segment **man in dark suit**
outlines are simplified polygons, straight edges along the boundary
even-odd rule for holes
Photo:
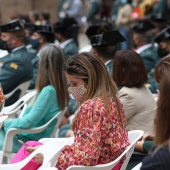
[[[32,79],[33,74],[33,70],[31,60],[31,54],[28,53],[26,48],[25,45],[25,33],[23,24],[20,20],[16,19],[2,25],[0,25],[1,36],[2,42],[6,45],[9,52],[10,53],[6,56],[0,59],[0,65],[1,69],[0,74],[0,82],[2,86],[5,95],[9,93],[22,83]],[[5,105],[10,105],[17,101],[19,97],[20,93],[20,91],[16,91],[9,99],[5,101]]]

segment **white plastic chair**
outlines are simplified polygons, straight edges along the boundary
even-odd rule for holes
[[[94,166],[71,166],[66,169],[69,170],[82,170],[80,169],[87,170],[92,170],[97,169],[104,170],[108,169],[108,170],[113,168],[121,159],[125,154],[126,156],[126,158],[120,170],[125,170],[131,156],[134,150],[135,145],[138,140],[143,136],[144,132],[140,130],[136,130],[134,131],[129,131],[128,133],[128,137],[131,144],[127,147],[125,151],[115,160],[109,163],[105,164],[98,165]]]
[[[142,163],[140,163],[136,165],[132,170],[140,170],[140,169],[142,165]]]
[[[22,169],[35,155],[39,153],[43,154],[44,159],[43,162],[42,166],[38,169],[41,170],[45,169],[51,166],[51,162],[53,161],[54,157],[56,161],[63,147],[67,144],[70,139],[68,138],[59,138],[50,141],[46,143],[45,143],[36,150],[29,155],[28,157],[21,161],[17,163],[11,164],[6,164],[0,165],[0,169],[3,170],[10,170],[8,169],[17,170]]]
[[[63,146],[68,145],[72,145],[74,142],[74,137],[69,137],[71,138],[43,138],[39,140],[39,142],[44,143],[51,142],[49,141],[55,140],[57,144],[58,142],[59,146],[62,141],[60,140],[66,140],[67,141],[65,145]],[[56,154],[52,156],[51,155],[51,159],[46,167],[55,167],[57,163],[58,159],[58,157],[60,153],[61,149],[60,151],[56,150]]]
[[[24,82],[16,87],[13,91],[9,93],[4,95],[4,96],[6,100],[10,98],[17,90],[21,90],[21,92],[19,98],[20,98],[26,94],[26,90],[27,90],[30,84],[30,80],[25,82]]]
[[[55,134],[59,126],[64,115],[66,111],[67,107],[64,107],[66,108],[62,111],[61,111],[58,113],[51,119],[45,124],[42,126],[36,128],[26,129],[22,129],[12,128],[7,131],[4,142],[3,150],[1,151],[0,152],[0,157],[2,157],[2,160],[0,160],[0,164],[2,163],[3,159],[3,157],[6,157],[10,159],[16,154],[12,152],[13,139],[16,134],[31,133],[39,133],[43,131],[45,129],[46,129],[49,124],[56,119],[57,119],[57,122],[50,137],[53,138],[55,137]]]
[[[4,107],[2,111],[3,114],[10,116],[12,116],[18,112],[27,102],[28,105],[28,103],[36,94],[36,90],[33,91],[27,94],[22,97],[17,101],[13,104],[9,106]]]

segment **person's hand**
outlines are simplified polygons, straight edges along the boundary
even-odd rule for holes
[[[34,160],[38,163],[42,164],[43,162],[43,158],[44,160],[43,154],[40,153],[35,155]]]
[[[42,164],[43,163],[43,159],[44,159],[42,154],[40,152],[38,155],[37,153],[34,157],[35,161],[38,163]],[[30,147],[26,147],[26,149],[30,154],[40,147],[41,145],[33,147],[28,146]]]
[[[70,137],[74,136],[74,132],[72,130],[68,130],[65,136],[66,137]]]
[[[2,114],[1,112],[0,117],[4,116],[3,112]]]
[[[31,147],[32,146],[26,147],[26,149],[30,154],[40,147],[42,145],[37,145],[39,146]]]
[[[152,135],[148,134],[144,134],[142,138],[143,143],[145,141],[152,141],[154,137]]]

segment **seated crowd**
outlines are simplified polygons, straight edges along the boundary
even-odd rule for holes
[[[142,170],[161,169],[170,169],[170,164],[169,160],[170,156],[170,135],[169,131],[170,127],[170,107],[168,103],[170,99],[170,76],[170,56],[162,55],[170,52],[170,27],[168,24],[164,29],[158,31],[156,24],[150,21],[143,20],[133,26],[133,39],[136,48],[124,50],[120,48],[121,43],[127,41],[124,37],[118,30],[114,30],[112,24],[108,21],[102,21],[94,23],[87,28],[86,34],[90,41],[90,51],[87,51],[78,53],[78,46],[74,38],[75,28],[77,21],[73,18],[68,17],[61,20],[53,25],[37,25],[29,23],[24,23],[21,19],[16,19],[1,25],[0,26],[1,39],[0,40],[0,49],[9,51],[7,55],[0,58],[0,81],[4,94],[8,94],[23,82],[30,81],[29,90],[36,89],[36,95],[29,103],[21,118],[6,119],[1,123],[0,136],[0,151],[2,151],[6,134],[10,128],[15,128],[26,129],[39,127],[45,124],[53,117],[66,107],[67,109],[60,126],[58,137],[69,137],[74,136],[74,143],[63,148],[58,158],[56,166],[59,170],[64,170],[73,165],[79,165],[92,166],[111,162],[121,155],[130,144],[128,137],[128,131],[139,130],[145,131],[143,137],[136,143],[135,150],[139,153],[143,153],[142,157],[135,158],[133,153],[126,169],[130,169],[142,161]],[[17,140],[21,140],[29,145],[30,141],[34,142],[44,138],[49,138],[56,123],[54,120],[44,131],[36,134],[18,134],[14,136],[12,151],[16,153],[22,148],[29,154],[41,146],[37,145],[25,147],[21,145]],[[18,89],[9,99],[5,101],[5,106],[9,106],[17,101],[20,97],[20,92]],[[30,161],[22,170],[26,170],[29,165],[33,170],[39,168],[43,161],[43,156],[36,165],[36,156],[34,161]],[[125,156],[116,165],[112,170],[119,170],[124,162]],[[18,162],[18,154],[16,154],[11,163]],[[73,119],[69,121],[70,115]],[[159,32],[155,34],[155,29]],[[153,96],[156,92],[157,97]],[[151,43],[153,39],[155,43]]]

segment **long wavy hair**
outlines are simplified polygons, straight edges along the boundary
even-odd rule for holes
[[[108,106],[109,100],[108,98],[109,96],[114,98],[118,109],[118,114],[120,118],[121,122],[123,122],[122,117],[120,106],[117,96],[116,96],[118,91],[116,85],[110,76],[106,67],[100,58],[95,56],[94,55],[90,53],[84,52],[71,57],[67,60],[65,70],[67,74],[75,76],[75,77],[83,79],[84,81],[87,85],[87,90],[83,99],[80,104],[90,99],[92,99],[98,97],[102,99],[103,100],[107,110],[109,113],[109,108]],[[74,120],[73,122],[73,126],[74,128]]]
[[[162,145],[169,140],[170,140],[170,103],[169,105],[170,97],[170,77],[168,76],[164,80],[160,85],[160,96],[159,96],[157,112],[156,119],[155,132],[156,130],[155,143],[158,145]],[[169,71],[169,74],[168,74],[169,76],[170,73]]]
[[[37,97],[39,93],[44,87],[49,85],[53,85],[56,90],[56,94],[57,96],[60,109],[63,110],[68,104],[69,98],[68,91],[67,82],[65,74],[64,69],[65,60],[66,58],[62,49],[54,44],[47,44],[40,50],[39,63],[37,80],[36,87],[37,93],[36,97]]]
[[[168,75],[170,71],[170,56],[165,56],[167,57],[162,58],[160,62],[156,65],[154,72],[154,76],[157,83],[161,83]]]

